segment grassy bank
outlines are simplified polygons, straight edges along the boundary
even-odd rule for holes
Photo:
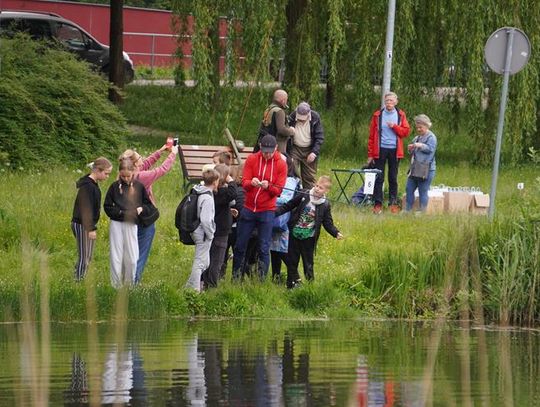
[[[339,243],[323,232],[316,256],[316,282],[292,291],[268,281],[263,284],[248,281],[239,286],[229,283],[230,271],[219,288],[197,296],[182,289],[190,272],[193,249],[179,243],[173,221],[175,209],[182,195],[180,168],[176,165],[172,172],[156,183],[154,190],[161,213],[151,254],[141,285],[129,291],[128,317],[138,319],[199,315],[231,317],[355,317],[362,316],[399,317],[431,317],[442,312],[454,317],[465,317],[479,307],[488,320],[507,323],[531,323],[540,319],[540,307],[537,302],[540,281],[539,252],[538,199],[537,168],[531,167],[502,171],[499,184],[496,221],[491,225],[484,217],[457,216],[414,216],[385,214],[377,218],[367,209],[359,209],[336,203],[333,210],[335,222],[347,238]],[[39,282],[44,270],[48,271],[50,315],[53,320],[87,320],[89,304],[94,304],[95,319],[108,319],[113,315],[118,295],[109,282],[108,218],[103,214],[99,224],[97,247],[86,282],[78,285],[72,281],[72,270],[76,257],[75,242],[70,229],[71,210],[75,193],[74,182],[82,174],[72,168],[57,168],[47,172],[11,172],[2,174],[0,193],[3,197],[0,209],[0,320],[21,318],[21,299],[25,292],[38,311],[42,289]],[[488,170],[463,166],[439,166],[435,184],[478,186],[485,191],[489,190],[490,174]],[[161,145],[162,140],[153,138],[130,138],[129,143],[147,153]],[[330,168],[359,166],[357,162],[322,159],[320,173],[329,173]],[[515,181],[525,182],[526,190],[517,191]],[[404,185],[405,178],[402,170],[400,185]]]
[[[205,110],[193,106],[194,89],[185,87],[145,86],[130,85],[126,89],[126,99],[121,108],[130,124],[154,128],[177,133],[183,143],[218,144],[226,143],[223,133],[223,128],[228,127],[234,136],[250,146],[255,142],[263,111],[268,101],[273,89],[257,88],[222,88],[219,98],[219,102]],[[321,153],[328,159],[336,160],[342,158],[358,160],[366,160],[368,126],[374,108],[379,102],[379,95],[373,93],[373,103],[361,111],[357,111],[348,106],[328,110],[324,108],[323,103],[312,102],[313,108],[321,113],[325,134],[325,141]],[[437,136],[439,144],[437,153],[439,162],[453,163],[472,162],[475,148],[469,136],[463,128],[463,112],[450,105],[434,103],[429,97],[413,99],[400,98],[400,105],[406,110],[409,120],[419,113],[428,113],[434,124],[433,130]],[[299,101],[290,99],[289,104],[293,110]]]

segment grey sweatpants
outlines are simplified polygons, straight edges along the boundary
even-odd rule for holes
[[[191,274],[185,286],[187,288],[191,288],[199,292],[200,292],[201,282],[201,274],[209,267],[210,261],[210,248],[212,243],[212,239],[204,240],[205,235],[203,230],[200,226],[192,233],[192,237],[195,243],[195,251]]]
[[[111,283],[114,288],[119,288],[124,284],[129,285],[133,284],[134,280],[139,253],[137,231],[137,224],[126,222],[122,222],[111,220],[110,225],[110,255]]]

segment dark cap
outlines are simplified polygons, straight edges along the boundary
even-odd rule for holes
[[[273,135],[267,134],[261,140],[259,144],[260,148],[263,153],[270,153],[274,151],[277,145],[277,143],[276,139]]]

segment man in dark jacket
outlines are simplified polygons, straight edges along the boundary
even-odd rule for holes
[[[290,128],[287,119],[287,115],[285,111],[287,109],[288,93],[281,89],[274,91],[272,103],[268,106],[264,112],[260,128],[257,142],[254,148],[254,152],[258,151],[261,140],[265,135],[270,134],[276,138],[278,145],[278,151],[282,153],[287,153],[287,147],[290,143],[290,139],[294,136],[294,129]]]
[[[301,102],[293,113],[289,117],[289,125],[294,128],[294,135],[290,154],[296,166],[299,167],[299,172],[302,182],[302,186],[307,189],[311,189],[315,184],[315,179],[317,168],[318,157],[320,153],[320,149],[324,141],[324,132],[319,113],[312,110],[307,102]]]

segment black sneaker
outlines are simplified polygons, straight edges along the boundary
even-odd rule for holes
[[[302,281],[300,279],[290,282],[287,283],[287,288],[290,289],[294,289],[302,286]]]

